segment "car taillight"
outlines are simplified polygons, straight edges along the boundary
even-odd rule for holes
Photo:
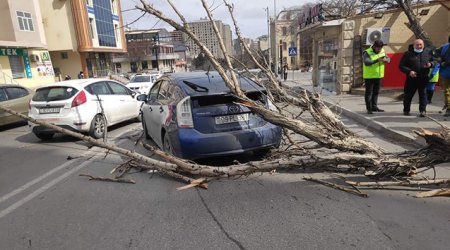
[[[191,107],[190,97],[187,97],[183,99],[177,104],[176,110],[177,108],[177,122],[179,127],[182,128],[192,128],[193,126],[193,121]]]
[[[87,100],[86,95],[84,91],[80,91],[74,99],[73,99],[71,107],[76,107],[83,104],[87,102]]]

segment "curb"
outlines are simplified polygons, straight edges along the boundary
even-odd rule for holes
[[[361,114],[357,113],[331,102],[322,96],[321,97],[322,101],[329,107],[332,112],[338,115],[342,114],[344,116],[356,122],[372,131],[376,132],[380,134],[384,137],[393,140],[400,143],[409,144],[416,147],[421,147],[426,146],[426,142],[423,140],[419,140],[411,136],[406,135],[391,129],[382,123],[372,120],[368,118]],[[282,82],[282,86],[285,87],[292,88],[292,87]],[[309,92],[311,92],[301,86],[297,86],[300,88]]]

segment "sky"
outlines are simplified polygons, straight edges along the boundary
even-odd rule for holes
[[[266,8],[268,7],[270,16],[274,16],[274,2],[276,2],[276,9],[277,13],[286,8],[297,6],[313,1],[302,0],[227,0],[228,3],[234,3],[234,14],[243,35],[245,37],[254,39],[262,35],[267,35],[268,30],[267,23],[267,15]],[[136,29],[146,29],[165,28],[170,31],[174,29],[160,20],[147,14],[136,22],[132,23],[143,14],[140,10],[135,9],[135,5],[140,5],[140,0],[121,0],[121,5],[124,24]],[[172,0],[179,10],[185,17],[189,21],[194,21],[207,16],[200,0]],[[232,25],[232,21],[228,10],[221,0],[207,0],[207,3],[214,9],[213,15],[216,20],[220,20],[226,24]],[[144,0],[151,4],[161,11],[167,16],[173,18],[177,17],[166,0]],[[236,38],[234,31],[234,27],[232,27],[233,34],[233,38]]]

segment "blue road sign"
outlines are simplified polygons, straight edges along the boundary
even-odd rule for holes
[[[292,47],[288,49],[289,56],[292,56],[290,57],[295,56],[297,55],[297,47]]]

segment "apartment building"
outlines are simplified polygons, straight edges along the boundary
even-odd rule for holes
[[[32,88],[34,88],[41,84],[51,83],[55,81],[53,68],[49,53],[47,49],[47,44],[44,32],[39,4],[39,0],[2,0],[0,3],[0,23],[3,25],[0,33],[0,83],[11,83],[20,84]]]
[[[179,58],[177,54],[175,53],[171,33],[164,29],[155,29],[151,30],[132,30],[126,31],[126,41],[128,52],[119,54],[117,53],[113,55],[113,61],[117,73],[133,72],[134,73],[138,72],[153,71],[170,72],[174,71],[176,62]]]
[[[112,53],[126,52],[126,46],[119,0],[39,0],[45,34],[56,75],[63,77],[67,74],[73,78],[82,70],[86,77],[99,77],[106,76],[115,70],[112,61]]]
[[[225,58],[220,48],[219,41],[213,27],[213,24],[207,19],[202,19],[197,21],[191,22],[189,23],[189,27],[192,29],[193,33],[197,35],[202,43],[210,50],[213,55],[219,58]],[[232,55],[232,35],[230,26],[219,21],[214,21],[219,31],[228,54]],[[201,51],[199,47],[188,37],[184,34],[184,38],[187,47],[194,56],[198,55]]]

